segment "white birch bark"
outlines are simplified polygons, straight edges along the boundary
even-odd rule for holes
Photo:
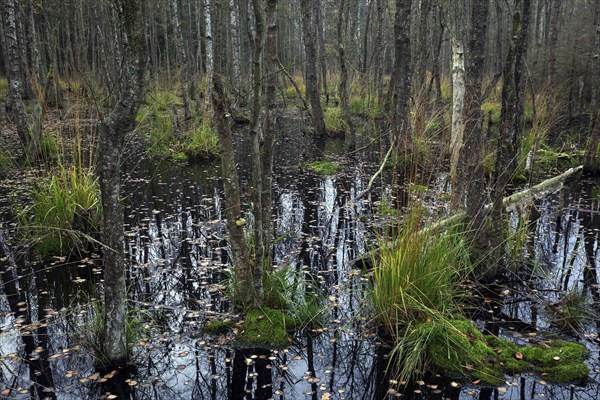
[[[465,75],[464,52],[463,44],[458,39],[453,39],[452,46],[453,72],[452,71],[453,91],[452,116],[451,143],[450,144],[451,166],[450,174],[452,183],[456,182],[457,168],[461,149],[463,144],[464,130],[464,122],[462,118],[464,105],[465,89]]]
[[[230,13],[232,49],[233,55],[232,63],[233,71],[233,80],[237,89],[241,90],[242,86],[241,71],[241,58],[240,35],[240,23],[239,25],[240,16],[239,3],[235,0],[230,0]]]

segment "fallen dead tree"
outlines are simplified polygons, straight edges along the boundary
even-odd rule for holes
[[[583,170],[583,166],[579,166],[570,169],[559,175],[545,180],[536,185],[506,197],[503,200],[503,205],[508,212],[514,211],[518,209],[532,204],[536,201],[562,189],[565,183],[569,181],[573,176]],[[451,216],[436,222],[422,229],[421,232],[426,233],[431,233],[462,222],[466,215],[466,211],[460,211]],[[378,249],[374,249],[351,261],[351,268],[370,267],[374,258],[377,256]],[[491,209],[492,204],[486,204],[485,210]]]

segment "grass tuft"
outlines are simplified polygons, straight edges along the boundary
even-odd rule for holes
[[[19,221],[19,231],[26,237],[34,240],[35,248],[39,256],[43,259],[53,256],[68,255],[74,250],[82,250],[89,244],[89,238],[97,232],[101,216],[101,211],[99,183],[91,170],[74,167],[61,167],[52,174],[49,178],[43,179],[31,193],[31,205],[22,209],[15,205]]]

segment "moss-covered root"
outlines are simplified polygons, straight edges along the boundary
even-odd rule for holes
[[[295,325],[295,320],[280,311],[266,308],[252,310],[248,313],[245,320],[240,333],[237,337],[237,341],[241,344],[254,346],[277,347],[284,347],[289,345],[291,341],[287,331],[294,329]]]

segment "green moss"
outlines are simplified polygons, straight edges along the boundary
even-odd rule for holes
[[[172,155],[172,159],[177,162],[185,163],[188,162],[188,156],[183,152],[177,152]]]
[[[237,337],[238,342],[245,345],[275,347],[284,347],[290,344],[288,331],[294,328],[296,324],[294,319],[280,311],[266,308],[251,310],[247,315],[243,325],[241,333]]]
[[[428,352],[433,366],[444,371],[451,376],[460,376],[472,379],[479,379],[484,383],[494,385],[502,384],[504,373],[519,373],[527,371],[533,371],[541,375],[546,381],[554,383],[581,382],[589,375],[589,370],[584,361],[590,353],[584,346],[578,343],[559,341],[552,341],[533,346],[518,346],[510,341],[492,336],[484,335],[476,329],[470,321],[464,320],[451,320],[446,324],[442,324],[436,329],[428,331],[431,336]],[[421,332],[417,330],[417,334],[425,334],[422,327]]]
[[[234,325],[233,322],[229,321],[214,320],[210,322],[204,327],[204,332],[205,332],[209,334],[219,334],[224,333],[231,329]]]
[[[496,352],[487,343],[484,336],[467,320],[451,320],[441,325],[439,329],[433,331],[428,351],[433,365],[438,369],[444,370],[448,375],[474,378],[491,385],[500,385],[503,381],[503,370],[496,358]]]
[[[319,161],[315,161],[310,163],[306,163],[303,165],[314,173],[320,175],[333,175],[338,172],[342,168],[339,164],[331,162]]]

